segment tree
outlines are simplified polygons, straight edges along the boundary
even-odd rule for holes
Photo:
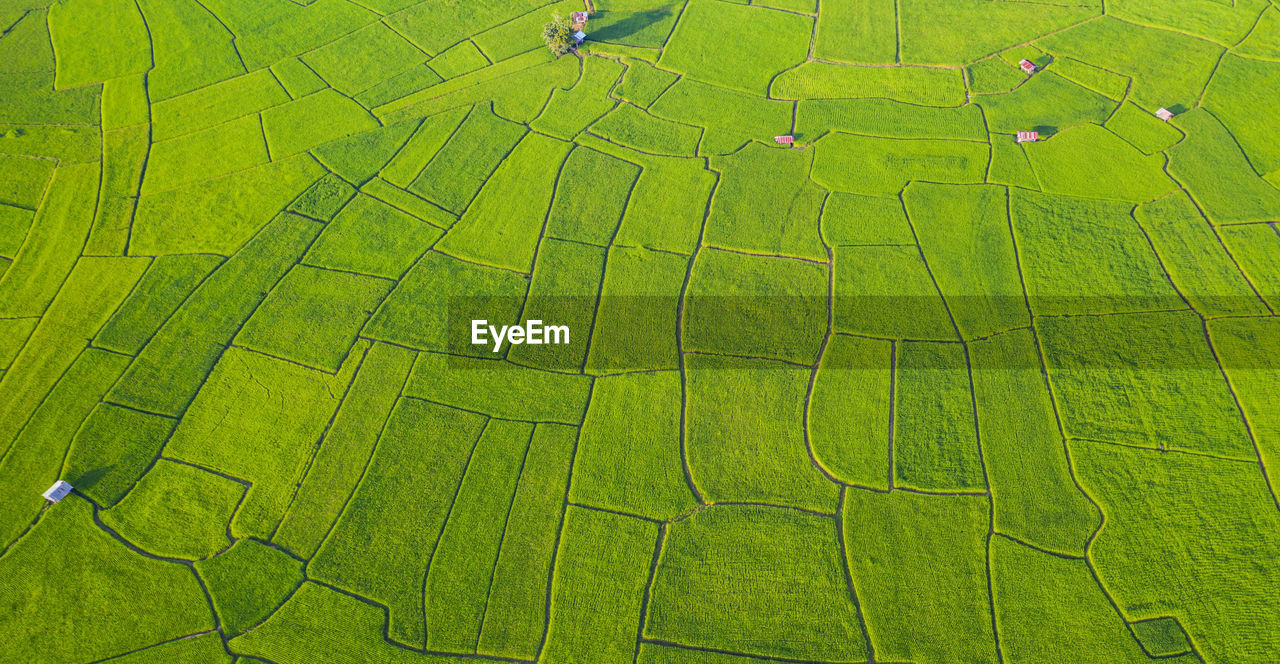
[[[547,46],[557,57],[569,52],[574,44],[570,22],[557,14],[553,14],[553,20],[543,26],[543,40]]]

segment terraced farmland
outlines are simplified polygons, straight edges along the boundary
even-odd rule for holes
[[[290,0],[0,0],[0,662],[744,664],[755,662],[1273,664],[1280,660],[1280,57],[1280,3],[1266,0]],[[540,41],[551,15],[591,11],[578,51],[556,58]],[[535,320],[565,329],[564,343],[519,344],[501,328]],[[75,490],[56,504],[40,494],[61,479]]]

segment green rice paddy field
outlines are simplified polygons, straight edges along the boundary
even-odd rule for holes
[[[0,662],[728,664],[770,663],[1280,663],[1280,3],[1256,0],[593,0],[0,0]],[[570,328],[569,344],[473,346],[468,337],[472,318],[506,325],[534,318]],[[558,59],[540,41],[547,20],[590,8],[586,43]],[[76,489],[56,505],[40,494],[60,478]]]

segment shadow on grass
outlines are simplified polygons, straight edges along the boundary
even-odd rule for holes
[[[593,15],[587,25],[587,30],[591,39],[598,41],[611,42],[620,42],[631,35],[635,34],[652,25],[663,21],[674,15],[675,11],[671,9],[653,9],[633,12],[600,11]],[[600,27],[592,29],[592,22]]]

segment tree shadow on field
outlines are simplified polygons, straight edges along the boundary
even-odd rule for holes
[[[1041,125],[1033,128],[1033,130],[1039,133],[1042,138],[1047,138],[1057,134],[1060,129],[1056,126]]]
[[[74,486],[78,489],[87,489],[92,487],[97,484],[100,480],[114,469],[114,465],[109,465],[105,467],[95,468],[84,473],[74,481]]]
[[[652,25],[670,17],[675,13],[673,9],[652,9],[632,12],[602,11],[594,13],[588,23],[588,28],[592,41],[618,42]],[[594,30],[590,30],[592,22],[605,25]]]

